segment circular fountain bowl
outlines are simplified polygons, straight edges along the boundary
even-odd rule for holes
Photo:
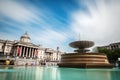
[[[76,42],[71,42],[69,45],[74,48],[77,48],[82,49],[91,47],[95,44],[94,43],[93,41],[74,41]]]
[[[100,53],[80,53],[82,54],[76,53],[77,54],[73,53],[69,53],[67,54],[62,54],[61,57],[61,62],[59,63],[58,64],[59,67],[65,67],[80,68],[112,68],[113,66],[114,65],[110,64],[107,58],[106,54]]]

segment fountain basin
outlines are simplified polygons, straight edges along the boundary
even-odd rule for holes
[[[74,48],[77,48],[82,49],[91,47],[95,44],[94,43],[93,41],[73,41],[75,42],[71,42],[69,45]]]
[[[113,66],[111,63],[110,65],[106,55],[102,53],[68,53],[70,54],[65,54],[61,55],[61,62],[59,63],[58,64],[59,67],[64,67],[79,68],[112,68]]]

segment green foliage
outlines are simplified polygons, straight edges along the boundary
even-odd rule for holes
[[[119,56],[120,58],[120,49],[116,49],[112,50],[101,48],[97,48],[99,53],[105,53],[107,56],[110,62],[111,61],[117,61],[118,59]]]

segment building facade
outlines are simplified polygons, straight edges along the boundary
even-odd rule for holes
[[[38,65],[40,62],[41,61],[56,61],[60,60],[61,52],[57,49],[58,50],[54,50],[49,48],[44,48],[38,45],[31,43],[30,40],[31,40],[27,32],[25,34],[20,37],[20,41],[16,41],[15,39],[15,41],[5,40],[0,40],[0,61],[8,59],[13,60],[15,61],[15,65],[22,65],[29,64],[27,65],[36,64]]]
[[[99,46],[98,48],[108,49],[111,50],[120,49],[120,42],[116,42],[118,43],[112,43],[108,45],[104,46]]]
[[[21,35],[20,41],[14,41],[4,40],[0,40],[0,54],[4,56],[14,57],[25,58],[23,57],[30,58],[35,58],[36,57],[38,53],[37,54],[38,48],[40,46],[38,46],[34,44],[30,43],[30,38],[28,34],[26,32],[22,37]]]

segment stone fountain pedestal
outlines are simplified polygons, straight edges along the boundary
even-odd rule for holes
[[[74,50],[78,53],[74,53],[62,54],[61,57],[61,62],[59,63],[58,64],[59,67],[63,67],[78,68],[112,68],[113,66],[114,65],[110,64],[108,60],[106,55],[103,53],[85,53],[89,50],[84,48],[86,48],[90,47],[94,45],[94,42],[90,41],[76,41],[71,43],[70,42],[70,46],[76,48],[78,48],[78,50]]]
[[[70,53],[68,54],[63,54],[61,60],[61,62],[57,65],[60,67],[64,67],[79,68],[111,68],[114,66],[110,64],[109,63],[106,55],[102,53]]]

